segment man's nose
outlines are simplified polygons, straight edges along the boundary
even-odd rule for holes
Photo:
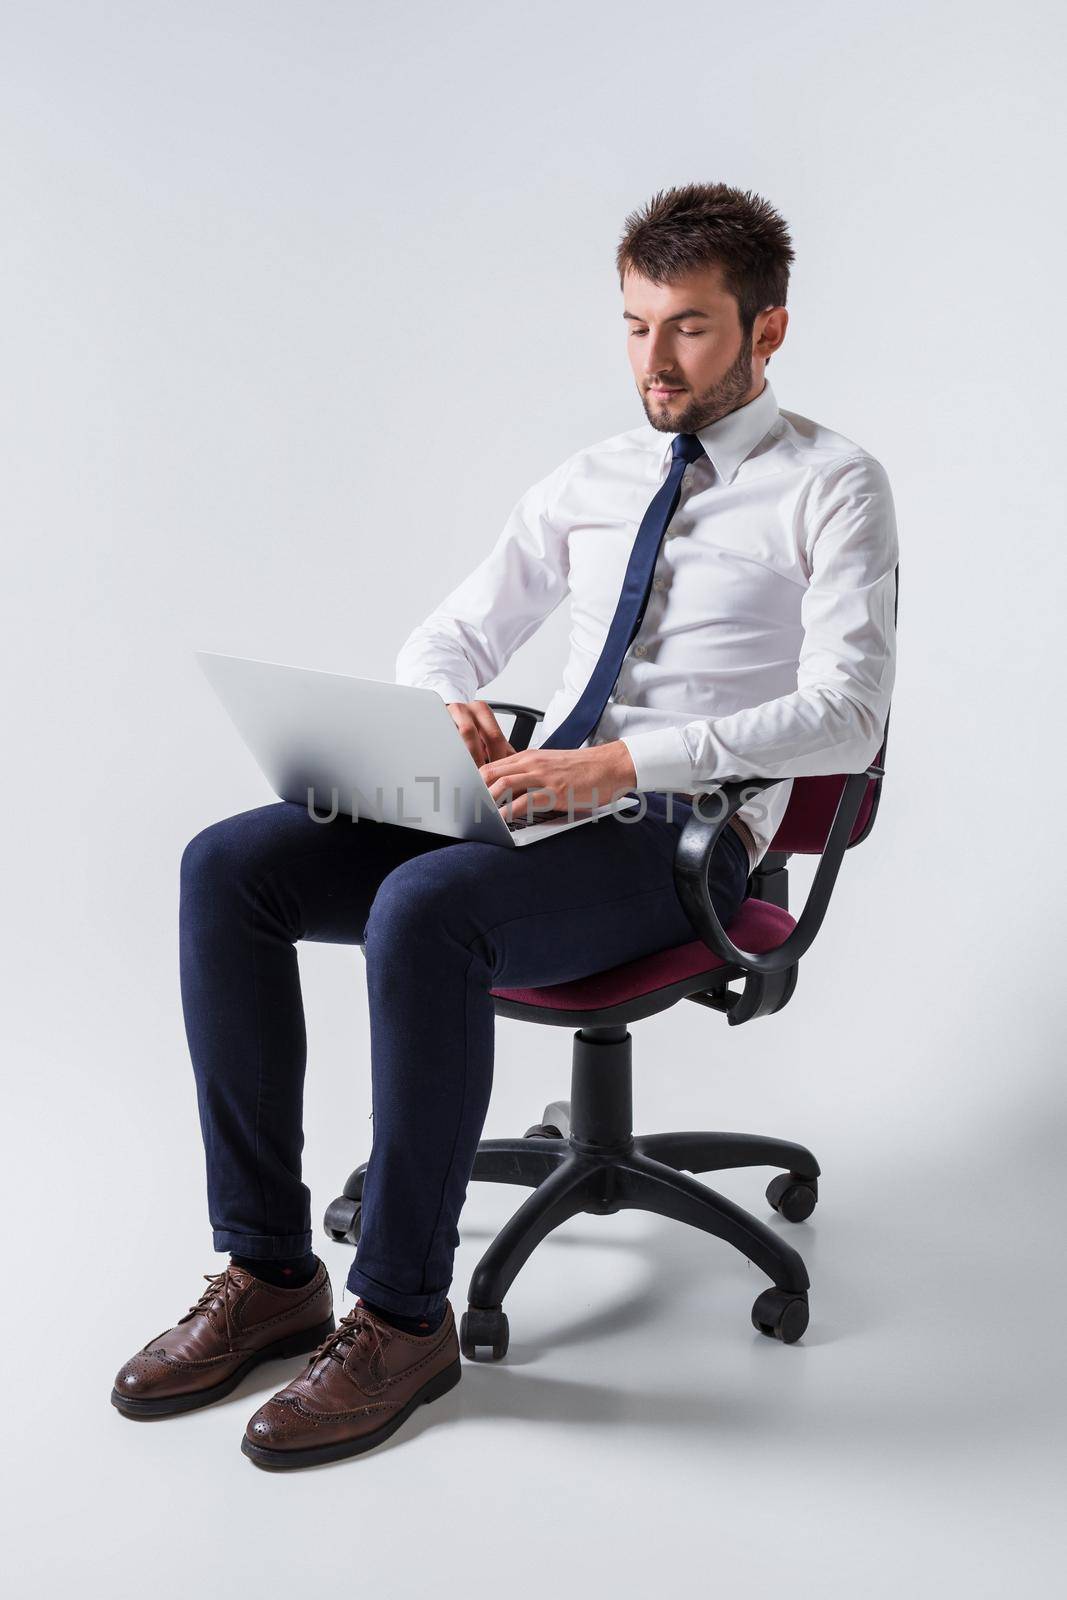
[[[666,349],[663,344],[654,341],[651,337],[646,345],[644,367],[646,378],[650,381],[655,378],[667,378],[672,369],[673,357]]]

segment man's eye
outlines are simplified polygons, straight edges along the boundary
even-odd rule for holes
[[[699,337],[703,335],[704,330],[679,330],[685,337]],[[647,333],[647,329],[632,329],[630,335],[632,337],[642,337]]]

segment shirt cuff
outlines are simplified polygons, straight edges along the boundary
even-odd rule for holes
[[[636,773],[636,789],[643,792],[664,789],[690,792],[693,787],[692,763],[680,728],[671,727],[624,736],[620,740],[629,751]]]
[[[432,675],[419,678],[417,683],[408,686],[430,689],[437,693],[446,704],[453,701],[469,702],[472,697],[467,692],[464,686],[459,685],[441,676]]]

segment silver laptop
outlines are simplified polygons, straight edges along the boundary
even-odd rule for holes
[[[439,694],[430,690],[198,651],[197,660],[275,793],[284,800],[305,805],[311,815],[325,823],[340,815],[400,825],[460,839],[482,841],[510,847],[531,844],[614,812],[641,806],[632,793],[595,808],[536,814],[532,820],[505,821]]]

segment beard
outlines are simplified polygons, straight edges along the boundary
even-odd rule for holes
[[[659,431],[675,433],[694,433],[733,411],[743,402],[752,384],[752,332],[750,329],[743,337],[738,355],[728,370],[710,389],[699,395],[690,395],[679,411],[668,413],[641,392],[648,422]]]

